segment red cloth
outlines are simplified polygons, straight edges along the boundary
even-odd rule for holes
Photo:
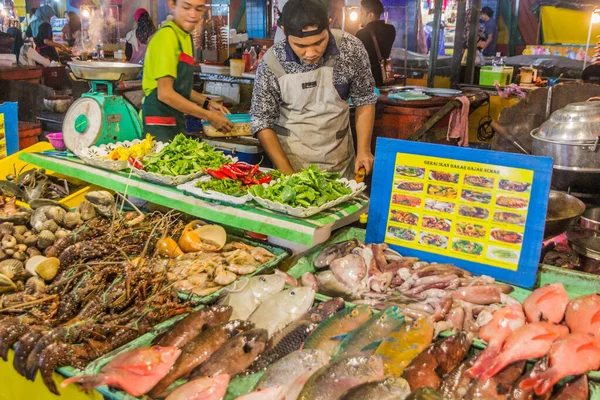
[[[134,16],[135,23],[136,21],[137,23],[141,15],[149,12],[146,9],[142,8],[138,8],[135,13]]]
[[[454,138],[459,139],[457,145],[467,147],[468,145],[469,130],[468,122],[470,107],[470,100],[465,96],[458,96],[456,99],[462,103],[462,107],[456,108],[451,112],[449,120],[447,139]]]

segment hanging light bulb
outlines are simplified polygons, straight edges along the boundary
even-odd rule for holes
[[[355,10],[351,11],[350,16],[350,20],[353,21],[357,21],[358,19],[358,14]]]
[[[84,9],[82,12],[82,16],[86,18],[89,18],[90,17],[90,13],[88,9]]]

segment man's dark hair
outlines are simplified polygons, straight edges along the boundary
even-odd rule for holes
[[[494,14],[494,12],[491,8],[486,6],[481,9],[481,12],[482,14],[486,14],[488,17],[492,18]]]
[[[376,17],[380,17],[384,12],[384,7],[381,1],[382,0],[362,0],[361,3],[361,7],[367,10],[367,14],[368,13],[372,12]]]
[[[324,30],[328,29],[329,24],[328,17],[328,12],[326,7],[321,0],[291,0],[287,2],[282,11],[281,22],[286,36],[303,37],[318,35]],[[308,32],[302,30],[313,26],[317,28]]]

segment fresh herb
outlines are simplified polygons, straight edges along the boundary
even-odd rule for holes
[[[207,181],[200,181],[196,183],[196,187],[197,187],[204,191],[213,191],[223,193],[223,194],[235,197],[241,197],[247,194],[248,187],[238,180],[234,180],[229,178],[222,179],[211,179]]]
[[[172,176],[187,175],[209,169],[218,169],[228,162],[227,158],[219,151],[214,150],[211,146],[204,142],[189,138],[182,134],[179,134],[166,146],[158,153],[145,156],[142,161],[144,169],[149,172],[167,176]]]
[[[265,199],[289,205],[293,207],[302,207],[306,208],[314,206],[319,207],[326,203],[352,193],[352,190],[343,183],[338,180],[340,176],[336,173],[331,173],[319,170],[316,166],[312,165],[298,173],[288,176],[283,176],[276,182],[266,187],[259,185],[253,186],[249,189],[252,195]]]

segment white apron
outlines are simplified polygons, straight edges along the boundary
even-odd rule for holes
[[[294,170],[298,171],[313,164],[326,171],[339,172],[344,178],[354,179],[355,152],[349,122],[349,103],[341,98],[334,85],[333,76],[333,69],[337,56],[330,57],[322,67],[310,72],[293,74],[286,74],[281,64],[270,50],[263,58],[278,79],[281,91],[282,101],[280,108],[280,115],[276,128],[276,132],[280,142]],[[342,32],[334,29],[333,34],[340,49]]]

